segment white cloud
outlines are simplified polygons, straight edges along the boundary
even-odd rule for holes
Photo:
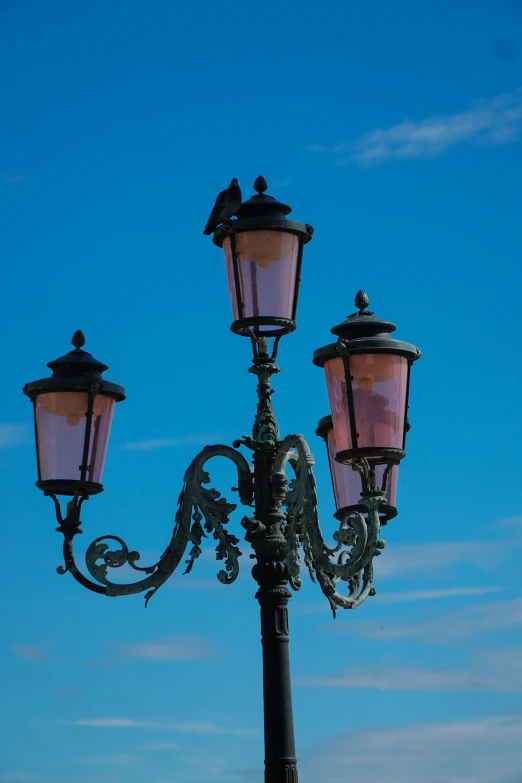
[[[182,747],[177,743],[165,742],[153,742],[138,746],[137,750],[178,750]]]
[[[357,139],[344,141],[331,150],[338,158],[338,162],[354,161],[362,165],[375,165],[389,159],[431,158],[442,154],[452,147],[462,144],[502,145],[518,141],[522,132],[522,87],[510,93],[505,93],[488,100],[481,99],[473,101],[467,109],[461,112],[412,121],[407,119],[400,123],[387,128],[378,128],[364,134]],[[321,152],[325,148],[320,144],[308,145],[309,152]]]
[[[397,603],[439,600],[449,598],[456,598],[490,594],[499,592],[503,589],[499,587],[461,587],[419,590],[400,592],[387,592],[378,589],[379,603]],[[302,615],[306,615],[320,613],[324,613],[325,607],[325,600],[309,602],[295,608],[295,613]]]
[[[11,650],[20,658],[33,661],[42,659],[45,657],[46,653],[45,649],[41,646],[25,644],[11,644]]]
[[[497,521],[496,527],[503,528],[513,528],[517,529],[522,528],[522,516],[518,515],[503,519]]]
[[[487,587],[459,587],[434,589],[389,593],[383,591],[379,593],[380,601],[395,603],[437,600],[449,598],[465,597],[483,595],[499,592],[502,588],[498,587]]]
[[[481,651],[470,658],[464,667],[446,668],[413,667],[376,664],[366,667],[354,667],[348,670],[332,674],[296,678],[296,685],[308,687],[328,687],[354,689],[367,689],[397,692],[485,691],[498,692],[522,692],[522,647],[508,647]]]
[[[487,571],[492,572],[504,562],[507,553],[520,542],[485,540],[483,541],[448,541],[406,545],[394,545],[386,549],[382,556],[378,558],[375,564],[375,570],[377,579],[401,577],[415,573],[423,574],[434,571],[438,572],[442,569],[446,570],[454,565],[466,563]]]
[[[436,615],[432,619],[422,620],[413,617],[411,622],[404,623],[388,617],[384,620],[360,620],[354,623],[338,623],[328,628],[333,633],[352,633],[369,638],[384,640],[415,639],[432,643],[452,643],[482,635],[490,636],[500,632],[509,632],[522,627],[522,597],[511,600],[472,604]]]
[[[5,184],[10,185],[17,185],[21,183],[27,179],[27,174],[13,174],[11,175],[5,175],[4,180]]]
[[[107,754],[91,755],[77,760],[81,763],[106,765],[124,768],[134,768],[139,761],[139,757],[134,754],[128,753],[111,753]]]
[[[25,424],[0,424],[0,449],[6,449],[29,443],[31,439],[31,428]]]
[[[128,718],[117,717],[113,718],[80,719],[63,722],[65,725],[100,728],[142,728],[158,730],[167,730],[190,733],[203,734],[226,735],[240,737],[257,736],[258,732],[252,729],[231,727],[200,721],[170,722],[142,721]]]
[[[207,658],[216,654],[217,650],[206,638],[193,634],[173,634],[147,642],[133,643],[114,642],[109,645],[120,653],[124,657],[159,661],[176,660],[189,660]]]
[[[219,442],[224,437],[223,433],[208,434],[193,435],[176,438],[149,439],[121,444],[119,448],[125,450],[133,450],[150,451],[159,449],[165,447],[170,447],[192,445],[206,445]]]
[[[375,729],[344,734],[321,742],[301,765],[300,780],[304,783],[315,783],[320,780],[326,780],[330,783],[344,783],[348,780],[364,779],[381,783],[491,783],[520,783],[522,764],[522,718],[518,716],[494,716],[473,721],[438,723]]]

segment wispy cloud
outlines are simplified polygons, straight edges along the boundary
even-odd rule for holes
[[[383,640],[395,640],[414,639],[431,643],[448,644],[480,636],[489,636],[503,632],[509,632],[522,627],[522,597],[512,600],[470,604],[464,607],[438,614],[424,621],[413,616],[409,623],[387,617],[385,623],[378,620],[369,621],[365,619],[355,623],[339,623],[328,627],[331,633],[352,633],[368,638]]]
[[[405,119],[400,123],[387,128],[377,128],[366,133],[356,139],[344,141],[329,150],[320,144],[309,144],[308,149],[312,153],[331,152],[339,163],[355,162],[363,166],[375,165],[393,159],[433,158],[458,145],[467,144],[495,146],[508,144],[519,140],[522,132],[522,87],[510,93],[505,93],[488,100],[481,99],[473,101],[466,110],[452,114],[441,115],[418,120]]]
[[[508,62],[514,62],[517,58],[517,48],[515,42],[505,39],[500,39],[495,42],[493,49],[495,54],[498,58]]]
[[[495,593],[503,589],[499,587],[484,587],[461,587],[421,590],[401,592],[387,592],[383,590],[378,590],[379,600],[379,604],[386,603],[401,603],[418,602],[477,596]],[[324,601],[312,601],[304,604],[294,609],[297,614],[306,615],[320,613],[324,613],[325,607],[325,602]]]
[[[40,645],[20,644],[16,643],[11,645],[11,649],[18,657],[28,661],[35,661],[44,659],[48,653],[50,648],[55,645],[49,643]]]
[[[120,728],[141,728],[157,730],[168,730],[186,733],[222,735],[241,737],[257,736],[258,732],[252,729],[231,727],[202,721],[168,722],[146,721],[117,717],[110,718],[80,719],[62,722],[62,724],[71,726],[115,729]]]
[[[12,174],[4,176],[4,183],[7,185],[17,185],[23,182],[27,179],[27,174]]]
[[[506,556],[513,547],[522,542],[513,541],[485,540],[483,541],[454,541],[428,542],[423,544],[399,545],[387,548],[382,557],[378,558],[375,568],[378,579],[400,577],[417,573],[425,574],[433,571],[440,572],[458,564],[468,564],[493,573],[504,561]]]
[[[367,731],[353,732],[322,741],[301,767],[300,776],[301,783],[314,783],[319,780],[326,780],[330,783],[340,783],[361,778],[382,783],[491,783],[520,783],[522,764],[522,718],[518,716],[495,716],[473,721],[424,724],[386,728],[373,728]]]
[[[94,754],[78,759],[78,763],[89,764],[94,764],[104,766],[113,766],[121,768],[134,768],[139,761],[139,756],[129,753],[110,753],[108,754]]]
[[[25,424],[0,424],[0,449],[7,449],[29,443],[31,439],[31,428]]]
[[[392,603],[438,600],[448,598],[469,597],[490,594],[501,591],[501,587],[487,587],[459,587],[399,592],[392,592],[388,593],[383,591],[379,593],[381,602]]]
[[[123,657],[156,661],[172,661],[200,659],[208,658],[217,654],[218,650],[209,640],[202,636],[189,634],[173,634],[147,642],[132,643],[118,642],[113,642],[108,645],[116,650]]]
[[[509,647],[479,652],[468,660],[465,667],[445,668],[435,668],[415,666],[374,665],[366,667],[357,667],[341,672],[332,674],[297,678],[296,685],[311,687],[325,687],[403,692],[409,691],[428,692],[453,691],[465,691],[522,692],[522,647]]]
[[[137,750],[147,751],[150,750],[178,750],[182,747],[177,743],[165,742],[153,742],[138,746]]]
[[[126,450],[132,450],[151,451],[166,447],[171,447],[191,445],[205,445],[213,443],[219,443],[224,436],[224,433],[210,434],[191,435],[178,438],[171,438],[149,439],[121,444],[118,448]]]
[[[512,528],[517,529],[522,528],[522,516],[518,515],[519,516],[514,516],[507,518],[502,519],[497,521],[495,526],[499,528]]]

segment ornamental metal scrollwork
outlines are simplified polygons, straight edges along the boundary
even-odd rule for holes
[[[189,573],[201,553],[200,544],[208,533],[217,541],[216,559],[224,562],[224,568],[219,571],[217,578],[224,584],[230,584],[237,578],[239,571],[238,559],[241,553],[237,545],[240,541],[225,528],[231,514],[238,505],[229,502],[215,489],[205,487],[210,481],[209,473],[203,468],[209,459],[220,456],[230,459],[236,466],[238,473],[238,490],[243,505],[251,505],[253,494],[252,476],[250,467],[241,453],[228,445],[206,446],[195,458],[184,475],[184,485],[179,497],[173,534],[170,542],[158,562],[150,566],[142,567],[137,564],[140,559],[140,553],[130,549],[119,536],[108,535],[97,538],[88,547],[85,558],[87,569],[95,582],[90,581],[79,570],[74,559],[72,540],[76,534],[81,533],[79,513],[84,497],[68,502],[66,519],[62,518],[57,499],[53,496],[60,525],[59,530],[64,533],[64,554],[65,566],[58,567],[59,574],[69,572],[82,584],[92,590],[111,596],[129,595],[146,591],[145,604],[177,568],[187,548],[191,544],[184,574]],[[138,582],[125,584],[113,583],[108,577],[109,569],[120,568],[125,565],[148,576]],[[120,548],[111,548],[107,542],[116,542]]]
[[[281,506],[286,506],[287,565],[292,587],[297,590],[301,587],[299,549],[303,546],[304,560],[312,580],[319,583],[329,602],[335,617],[337,607],[352,609],[360,605],[367,597],[376,593],[373,587],[373,558],[381,553],[386,544],[380,537],[380,520],[378,509],[385,499],[381,492],[362,497],[360,503],[368,509],[367,518],[357,512],[352,512],[341,520],[339,528],[334,535],[335,546],[329,547],[324,540],[319,523],[315,479],[312,469],[315,461],[306,442],[301,435],[290,435],[283,440],[276,454],[272,484],[274,494]],[[294,470],[295,478],[288,482],[284,470],[289,461]],[[348,584],[348,595],[343,595],[336,590],[339,580]]]
[[[216,490],[208,487],[210,477],[204,466],[213,457],[225,457],[235,464],[238,474],[238,492],[242,503],[250,507],[256,494],[256,515],[242,519],[246,542],[252,544],[258,564],[254,568],[254,577],[271,593],[279,591],[288,599],[287,580],[295,591],[301,588],[299,551],[303,548],[304,562],[314,582],[318,582],[335,615],[337,608],[354,609],[376,592],[373,587],[373,558],[379,555],[386,543],[380,538],[379,505],[385,501],[384,494],[373,485],[368,463],[362,458],[353,466],[362,473],[363,494],[359,503],[368,510],[364,515],[354,510],[342,517],[332,546],[326,545],[319,523],[315,478],[312,470],[314,460],[305,439],[299,435],[289,435],[281,441],[272,403],[271,376],[279,371],[275,364],[277,338],[270,357],[265,338],[252,339],[255,360],[249,371],[257,376],[258,403],[252,437],[245,436],[231,447],[222,445],[206,446],[194,459],[185,473],[183,487],[179,497],[172,538],[158,562],[150,566],[139,566],[140,555],[117,536],[109,535],[96,538],[86,551],[86,567],[93,581],[80,572],[74,559],[73,537],[81,532],[80,509],[86,497],[76,497],[67,504],[67,516],[62,518],[58,501],[52,494],[60,530],[64,535],[64,565],[58,569],[59,573],[69,572],[80,583],[91,590],[110,596],[130,595],[146,591],[145,604],[173,573],[186,555],[184,575],[189,573],[202,552],[201,545],[204,538],[212,536],[216,542],[216,559],[225,564],[216,576],[223,585],[233,583],[239,574],[239,539],[227,530],[230,515],[236,508],[236,504],[230,503]],[[145,575],[140,581],[124,584],[110,581],[110,570],[125,566]],[[241,444],[255,452],[253,469],[237,449]],[[289,483],[285,472],[288,462],[294,471],[294,477]],[[338,592],[339,581],[347,583],[347,595]]]

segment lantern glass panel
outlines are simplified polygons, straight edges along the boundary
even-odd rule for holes
[[[352,443],[345,376],[345,371],[343,359],[340,356],[329,360],[325,364],[325,370],[327,389],[337,444],[338,451],[345,451],[353,448]]]
[[[361,499],[362,483],[361,477],[358,471],[352,469],[350,464],[341,464],[335,460],[338,451],[334,429],[329,429],[327,439],[327,443],[332,475],[337,510],[350,506],[358,505]],[[396,507],[397,482],[398,478],[398,465],[393,465],[388,475],[386,495],[386,503],[391,506]],[[376,485],[382,489],[384,473],[387,466],[383,464],[376,464],[375,469]]]
[[[352,388],[355,419],[358,436],[357,448],[374,447],[403,448],[407,385],[409,367],[406,357],[389,354],[354,354],[349,357],[350,373],[352,377]]]
[[[297,235],[275,230],[255,230],[236,234],[235,239],[240,290],[236,293],[236,287],[230,237],[225,238],[223,245],[234,320],[245,318],[266,317],[293,319],[296,284],[298,271],[299,239]],[[278,326],[263,326],[264,331],[277,330]],[[242,313],[238,307],[238,294],[243,306]]]
[[[54,480],[80,480],[86,430],[88,403],[88,392],[50,392],[36,395],[35,406],[41,481]],[[115,402],[113,398],[98,393],[94,398],[91,429],[87,463],[88,467],[85,478],[87,481],[101,483],[103,469]]]
[[[331,359],[325,363],[326,380],[333,422],[339,451],[370,447],[381,448],[403,448],[408,374],[409,370],[408,361],[405,357],[392,354],[351,354],[348,359],[352,381],[353,410],[357,435],[357,443],[352,442],[344,362],[341,356]]]

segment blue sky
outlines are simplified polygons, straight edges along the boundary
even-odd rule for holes
[[[514,0],[282,3],[173,4],[167,0],[92,2],[1,0],[0,240],[2,261],[0,462],[3,517],[0,666],[4,709],[0,716],[0,783],[213,783],[262,781],[261,678],[258,614],[246,544],[239,579],[231,588],[218,584],[211,546],[187,577],[177,572],[144,610],[142,597],[110,600],[89,593],[55,571],[61,554],[50,502],[37,491],[30,405],[20,392],[24,383],[44,375],[46,362],[65,352],[76,328],[85,331],[88,349],[111,366],[107,378],[126,387],[129,398],[116,409],[104,478],[105,492],[84,506],[85,544],[103,533],[119,533],[151,563],[170,537],[183,472],[202,444],[231,440],[249,431],[256,405],[248,342],[229,332],[231,316],[222,257],[202,231],[217,192],[236,176],[248,197],[254,178],[263,173],[273,194],[292,205],[295,219],[314,224],[316,235],[306,251],[296,332],[282,340],[274,403],[283,433],[302,431],[315,453],[322,524],[331,535],[333,503],[326,458],[313,430],[328,408],[322,372],[310,364],[313,350],[329,340],[329,328],[353,310],[353,295],[364,287],[377,314],[399,323],[398,335],[424,351],[412,377],[408,455],[400,470],[397,517],[386,529],[387,548],[377,565],[377,597],[333,621],[323,595],[309,583],[291,601],[292,660],[300,781],[340,783],[358,777],[381,783],[519,783],[522,772],[522,561],[520,305],[522,114],[522,4]],[[229,498],[234,475],[226,465],[213,470],[214,483]],[[230,526],[239,532],[240,508]]]

